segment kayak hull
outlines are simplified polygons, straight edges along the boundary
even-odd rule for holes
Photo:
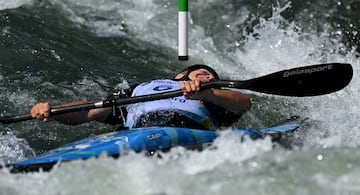
[[[218,131],[214,131],[195,129],[172,127],[146,127],[144,128],[139,128],[123,131],[119,131],[107,133],[73,142],[47,152],[36,157],[14,163],[6,166],[11,168],[12,172],[22,172],[35,171],[41,168],[45,171],[51,169],[54,164],[61,162],[65,162],[75,160],[86,159],[99,156],[105,154],[111,156],[118,157],[131,151],[140,152],[144,151],[150,153],[160,150],[168,150],[173,147],[178,146],[194,149],[202,149],[210,145],[220,133]],[[286,124],[260,130],[242,129],[234,129],[233,131],[242,135],[250,136],[252,138],[261,138],[271,133],[291,131],[299,127],[299,124]]]
[[[213,131],[194,129],[170,127],[148,127],[146,128],[139,128],[132,130],[112,132],[99,135],[93,137],[70,143],[58,148],[45,153],[35,158],[15,163],[17,165],[39,164],[52,162],[67,161],[79,159],[86,159],[92,157],[97,157],[105,153],[110,156],[126,154],[130,151],[140,152],[142,151],[146,151],[150,152],[158,150],[165,150],[175,146],[193,147],[197,145],[200,150],[203,145],[207,145],[212,142],[218,135],[218,131]],[[258,135],[255,130],[252,134]],[[247,135],[252,132],[246,131]]]

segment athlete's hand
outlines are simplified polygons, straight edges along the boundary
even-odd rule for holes
[[[37,103],[31,110],[31,116],[34,118],[45,121],[45,122],[49,121],[50,111],[51,107],[49,103]]]
[[[201,84],[200,80],[193,80],[189,81],[180,81],[180,87],[183,92],[184,97],[187,99],[200,99],[200,95],[199,93],[201,85]]]

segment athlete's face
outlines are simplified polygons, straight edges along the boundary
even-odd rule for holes
[[[205,69],[197,69],[199,70],[195,70],[191,72],[190,73],[188,76],[190,80],[200,80],[200,82],[205,83],[215,80],[215,78],[213,74],[207,70]]]

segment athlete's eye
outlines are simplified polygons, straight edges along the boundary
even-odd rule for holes
[[[197,74],[196,73],[196,77],[201,76],[210,76],[211,74],[207,72],[201,72]]]

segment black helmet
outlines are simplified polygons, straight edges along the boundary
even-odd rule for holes
[[[183,73],[185,75],[181,78],[175,79],[176,80],[190,80],[189,77],[188,77],[191,72],[199,69],[205,69],[209,71],[215,78],[217,80],[219,80],[220,79],[218,75],[215,70],[210,67],[206,65],[200,64],[196,64],[192,65],[182,70],[178,73],[175,75],[181,74],[179,73]]]

